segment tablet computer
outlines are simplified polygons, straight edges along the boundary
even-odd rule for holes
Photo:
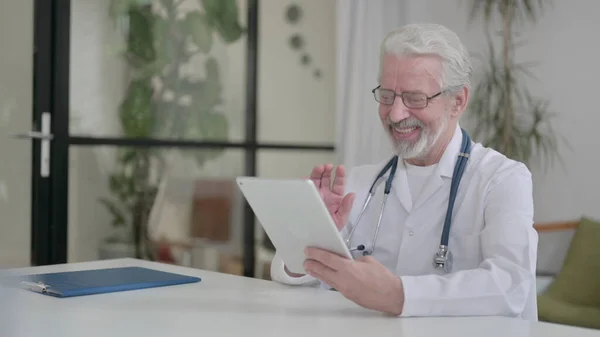
[[[296,273],[305,273],[303,266],[305,259],[304,248],[309,247],[317,247],[350,259],[352,256],[327,209],[314,183],[309,179],[269,179],[254,177],[239,177],[236,179],[239,187],[289,271]]]

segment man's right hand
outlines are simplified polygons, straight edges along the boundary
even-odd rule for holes
[[[334,166],[330,164],[316,166],[312,172],[310,178],[314,183],[318,190],[338,229],[341,230],[345,225],[354,201],[355,193],[349,193],[344,196],[346,177],[346,169],[342,166],[338,166],[332,184],[332,175]]]
[[[312,170],[310,178],[317,188],[338,230],[342,229],[346,223],[355,198],[355,193],[350,193],[344,195],[346,178],[346,169],[342,166],[338,166],[336,170],[335,177],[332,177],[334,167],[332,164],[318,165]],[[305,275],[290,272],[285,266],[284,271],[291,277],[300,277]]]

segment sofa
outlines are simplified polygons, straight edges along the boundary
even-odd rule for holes
[[[540,276],[538,280],[538,316],[539,320],[548,322],[595,329],[600,329],[600,221],[585,217],[568,225],[537,225],[538,232],[548,231],[551,227],[555,230],[567,230],[572,229],[574,233],[559,271],[555,276]]]

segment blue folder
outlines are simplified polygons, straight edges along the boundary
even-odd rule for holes
[[[78,271],[39,274],[20,276],[19,279],[21,286],[40,293],[61,298],[97,294],[109,293],[167,286],[199,282],[200,278],[154,270],[140,267],[121,267],[117,268],[112,268]]]

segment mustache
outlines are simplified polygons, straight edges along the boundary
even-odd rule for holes
[[[388,125],[393,128],[408,128],[417,127],[424,128],[424,123],[417,119],[413,118],[409,118],[396,122],[391,121],[388,117]]]

